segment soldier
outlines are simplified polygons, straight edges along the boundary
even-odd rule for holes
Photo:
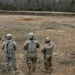
[[[29,33],[29,40],[25,42],[23,49],[27,51],[27,55],[25,56],[27,56],[27,60],[26,60],[28,68],[28,72],[31,73],[33,70],[35,72],[36,65],[37,59],[37,48],[41,47],[40,46],[38,42],[35,38],[34,33],[30,32],[32,33]]]
[[[45,41],[45,45],[43,49],[40,51],[43,53],[44,59],[44,69],[45,67],[44,71],[47,72],[51,72],[52,68],[51,70],[52,64],[52,53],[54,46],[50,41],[49,37],[46,37]]]
[[[15,71],[16,69],[17,71],[16,66],[16,59],[15,54],[16,48],[16,44],[13,40],[12,42],[12,35],[11,34],[7,34],[6,37],[6,41],[4,41],[2,45],[2,49],[4,53],[5,60],[6,64],[5,66],[5,70],[8,71],[10,70],[10,65],[9,67],[10,63],[10,61],[13,67]]]

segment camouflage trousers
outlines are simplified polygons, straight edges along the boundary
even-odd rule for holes
[[[28,69],[30,71],[35,71],[37,59],[35,56],[35,58],[29,57],[28,56],[26,61]]]
[[[52,57],[47,58],[47,57],[44,56],[44,66],[46,70],[50,70],[52,66]]]
[[[15,70],[16,68],[16,57],[5,57],[5,68],[6,70],[10,70],[10,62],[11,64]]]

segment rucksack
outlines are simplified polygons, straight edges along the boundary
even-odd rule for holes
[[[15,45],[14,45],[13,41],[6,41],[6,50],[8,54],[13,53],[15,49]]]
[[[37,51],[36,46],[36,42],[32,40],[30,40],[28,44],[28,53],[30,53],[35,54]]]

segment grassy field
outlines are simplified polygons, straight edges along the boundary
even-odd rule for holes
[[[0,38],[1,36],[2,40],[0,40],[0,75],[26,75],[27,69],[25,54],[26,54],[24,50],[23,49],[23,45],[25,41],[26,41],[28,37],[28,33],[30,32],[34,32],[41,46],[39,50],[38,51],[38,58],[36,72],[31,75],[49,75],[51,74],[45,73],[42,72],[43,66],[43,60],[42,56],[43,57],[40,51],[43,48],[44,44],[44,38],[47,36],[49,36],[52,42],[54,43],[55,47],[53,51],[53,71],[51,75],[71,75],[75,75],[75,17],[71,16],[70,17],[66,16],[35,16],[19,15],[0,15]],[[4,71],[4,62],[3,53],[1,49],[1,45],[4,40],[5,40],[5,36],[7,33],[11,33],[13,36],[13,40],[15,40],[17,44],[16,59],[17,57],[17,67],[18,69],[15,73],[13,70],[9,72],[8,73]]]

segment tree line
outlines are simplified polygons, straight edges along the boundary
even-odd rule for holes
[[[24,10],[37,11],[58,11],[63,12],[66,11],[64,12],[72,11],[70,12],[75,12],[75,0],[0,0],[0,10]]]

